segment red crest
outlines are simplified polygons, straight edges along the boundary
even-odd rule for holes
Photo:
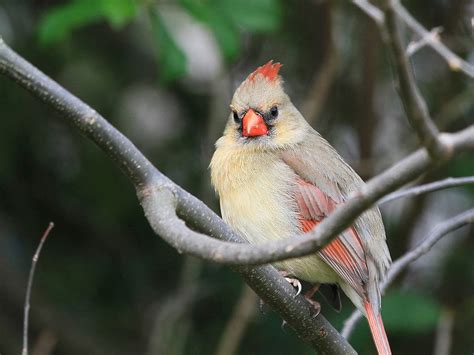
[[[282,66],[282,64],[278,63],[273,63],[273,60],[270,60],[270,61],[263,65],[259,67],[253,72],[249,75],[248,79],[253,80],[257,74],[261,74],[266,78],[271,81],[275,80],[277,78],[279,71]]]

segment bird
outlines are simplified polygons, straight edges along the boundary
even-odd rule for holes
[[[249,74],[236,90],[231,100],[229,116],[222,136],[215,142],[215,150],[210,163],[211,182],[219,199],[222,219],[250,243],[279,240],[311,232],[329,215],[355,193],[364,187],[364,182],[336,151],[305,119],[285,92],[280,72],[281,64],[271,60]],[[379,285],[391,263],[381,213],[377,207],[372,207],[359,216],[352,225],[322,249],[310,255],[272,263],[290,281],[302,280],[316,286],[323,284],[337,285],[360,311],[366,316],[378,354],[389,355],[391,351],[381,316],[381,294]]]

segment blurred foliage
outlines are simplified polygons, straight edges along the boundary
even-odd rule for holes
[[[167,175],[218,211],[218,204],[209,185],[208,166],[213,144],[225,125],[230,97],[237,84],[254,68],[270,59],[281,60],[287,90],[298,108],[314,98],[310,90],[324,66],[326,54],[333,40],[337,69],[321,111],[312,124],[329,139],[358,172],[367,179],[417,147],[417,139],[407,123],[396,94],[387,54],[373,24],[349,1],[269,0],[193,0],[166,1],[98,0],[3,0],[0,4],[0,34],[18,52],[101,113],[130,138]],[[179,254],[151,232],[131,186],[104,154],[45,107],[14,84],[0,77],[0,336],[0,353],[4,355],[20,352],[24,291],[31,258],[41,233],[51,219],[56,223],[39,262],[32,297],[30,347],[35,348],[51,333],[55,341],[53,354],[213,354],[241,292],[242,282],[226,267],[203,263]],[[455,314],[452,355],[474,352],[473,231],[467,227],[449,236],[397,281],[383,300],[383,315],[395,354],[432,354],[439,315],[447,309]],[[393,259],[423,239],[436,223],[472,206],[474,199],[472,185],[401,201],[382,208]],[[474,122],[473,80],[449,71],[446,64],[427,48],[412,56],[413,67],[431,112],[443,130],[454,131]],[[467,0],[449,1],[405,1],[412,13],[428,28],[443,26],[442,40],[463,57],[474,59],[474,46],[470,22],[474,9]],[[272,311],[253,317],[239,346],[238,354],[309,354],[313,352],[291,332]],[[425,182],[448,176],[474,175],[474,156],[463,155],[423,177]],[[350,339],[360,354],[375,353],[366,322],[362,321]],[[338,315],[323,303],[323,312],[338,329],[353,308],[345,298],[343,311]]]
[[[115,29],[119,29],[134,19],[140,6],[150,13],[151,31],[156,47],[156,52],[162,75],[160,79],[164,84],[182,76],[186,70],[186,56],[176,43],[163,20],[158,6],[151,1],[139,0],[72,0],[67,3],[52,8],[43,16],[38,28],[39,42],[44,45],[50,45],[67,39],[73,31],[99,21],[105,20]],[[245,30],[250,33],[260,33],[275,31],[281,22],[281,8],[279,0],[208,0],[204,1],[188,0],[179,0],[182,7],[206,26],[211,29],[221,49],[225,59],[230,60],[235,58],[241,49],[239,29]]]
[[[384,322],[386,327],[391,330],[392,334],[402,332],[414,334],[426,332],[435,328],[440,315],[440,307],[437,303],[434,298],[427,295],[421,295],[411,292],[393,292],[384,297],[383,304],[383,308]]]
[[[38,28],[38,34],[40,43],[44,45],[51,45],[56,42],[65,40],[70,36],[73,31],[90,24],[98,21],[105,20],[115,29],[119,29],[131,20],[137,14],[137,3],[133,0],[73,0],[68,3],[54,7],[48,11],[41,21]]]

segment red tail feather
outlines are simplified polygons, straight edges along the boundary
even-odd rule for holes
[[[380,312],[376,316],[373,308],[371,303],[369,301],[365,301],[364,305],[366,312],[369,325],[372,335],[375,344],[379,355],[390,355],[392,354],[383,323]]]

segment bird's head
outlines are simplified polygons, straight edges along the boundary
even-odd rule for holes
[[[231,112],[223,137],[228,143],[241,145],[253,149],[267,150],[282,148],[289,145],[299,143],[302,139],[308,125],[304,119],[292,103],[283,89],[283,81],[279,73],[282,64],[271,61],[259,67],[247,77],[237,89],[234,95],[230,106]]]

